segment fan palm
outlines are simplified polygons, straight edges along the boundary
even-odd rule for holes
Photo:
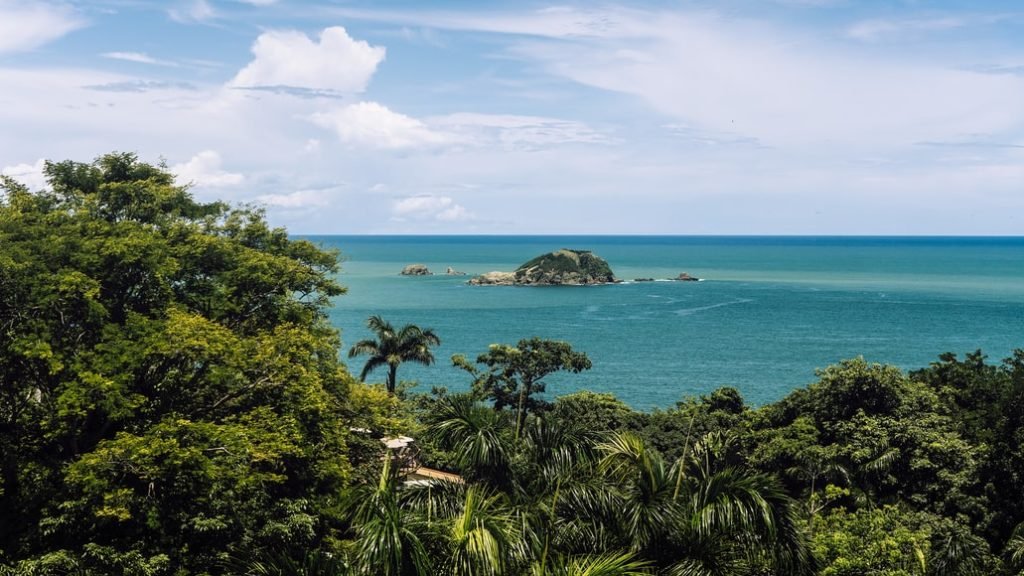
[[[369,357],[360,375],[360,380],[365,380],[368,375],[379,367],[388,366],[386,386],[389,393],[394,394],[397,382],[397,367],[404,362],[413,362],[429,366],[435,360],[430,347],[440,345],[440,338],[430,329],[422,329],[418,326],[411,324],[406,325],[397,330],[377,314],[368,318],[367,327],[376,334],[377,338],[362,340],[353,345],[348,354],[351,359],[362,354]]]

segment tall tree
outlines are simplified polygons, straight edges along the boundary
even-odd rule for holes
[[[592,364],[585,353],[574,351],[569,343],[533,337],[519,341],[516,346],[493,344],[486,353],[479,355],[475,361],[483,368],[471,365],[465,357],[457,355],[452,358],[454,364],[472,374],[475,379],[473,386],[475,393],[484,398],[492,399],[496,409],[500,410],[508,406],[515,406],[516,416],[515,439],[519,438],[528,412],[544,405],[532,395],[545,392],[546,384],[543,379],[553,373],[561,371],[576,373],[590,369]]]
[[[429,365],[435,361],[430,347],[440,345],[441,341],[432,329],[422,329],[418,326],[410,324],[404,326],[397,330],[377,314],[368,318],[367,327],[376,334],[378,338],[362,340],[353,345],[349,352],[349,358],[367,354],[369,357],[360,375],[360,379],[365,380],[370,373],[380,367],[387,366],[388,370],[386,385],[389,393],[394,394],[397,383],[397,369],[401,363],[410,362]]]
[[[318,513],[350,474],[346,451],[347,424],[341,420],[350,378],[337,358],[338,336],[327,320],[326,305],[345,290],[336,283],[337,256],[267,226],[262,212],[197,202],[164,168],[141,162],[132,154],[108,154],[91,163],[46,163],[49,190],[33,192],[9,179],[0,180],[0,555],[25,573],[69,559],[69,569],[113,574],[204,573],[219,563],[230,547],[313,547],[326,531]]]

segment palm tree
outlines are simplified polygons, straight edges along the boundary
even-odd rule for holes
[[[404,362],[413,362],[429,366],[435,361],[430,347],[440,345],[441,341],[432,329],[422,329],[416,325],[408,324],[396,331],[392,324],[384,320],[378,314],[368,318],[367,327],[377,335],[377,339],[368,339],[360,341],[353,345],[348,354],[350,358],[362,355],[370,355],[360,375],[360,379],[365,381],[369,373],[382,366],[388,366],[387,390],[390,394],[394,394],[397,382],[397,367]]]
[[[617,433],[597,447],[603,454],[600,464],[618,500],[618,533],[626,537],[624,544],[641,558],[650,559],[674,575],[726,575],[755,572],[759,567],[772,568],[774,573],[801,574],[808,571],[811,561],[796,513],[795,503],[785,495],[777,480],[761,474],[747,472],[725,461],[728,439],[711,434],[696,443],[692,455],[670,464],[631,433]]]
[[[1004,552],[1012,568],[1020,570],[1020,573],[1024,574],[1024,522],[1021,522],[1013,531],[1011,538],[1007,544]]]
[[[448,576],[496,576],[514,572],[514,567],[525,563],[528,553],[520,514],[511,504],[506,495],[482,484],[463,484],[431,479],[406,486],[402,489],[401,505],[407,516],[416,518],[425,546],[435,554],[432,573]]]
[[[458,394],[443,398],[438,404],[432,417],[433,421],[427,429],[427,435],[437,442],[439,446],[454,453],[460,473],[470,481],[479,481],[493,487],[509,490],[514,479],[510,469],[513,445],[511,441],[507,419],[501,414],[475,401],[470,395]]]
[[[532,569],[533,576],[646,576],[651,573],[646,571],[647,563],[635,560],[631,554],[613,554],[587,555],[559,558],[549,566],[545,567],[539,564],[533,564]]]
[[[408,574],[423,576],[432,573],[431,564],[421,536],[423,524],[416,515],[409,514],[400,506],[397,476],[393,471],[390,457],[385,459],[379,482],[376,486],[367,485],[357,486],[344,495],[343,507],[347,510],[356,535],[354,559],[360,574],[371,574],[387,576],[402,576]]]
[[[233,558],[227,562],[225,566],[230,574],[235,574],[242,576],[356,576],[356,572],[348,566],[343,557],[333,555],[320,551],[313,550],[296,559],[280,552],[266,551],[246,557]]]

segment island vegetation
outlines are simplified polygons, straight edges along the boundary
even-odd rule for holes
[[[552,286],[562,285],[576,286],[614,283],[618,281],[607,262],[590,251],[583,250],[562,249],[538,256],[524,263],[512,272],[503,272],[497,271],[485,273],[470,280],[469,284],[480,285]]]
[[[142,163],[132,154],[108,154],[91,163],[46,163],[49,189],[31,191],[7,177],[0,182],[0,574],[5,575],[631,575],[1024,575],[1024,349],[996,363],[979,352],[940,355],[932,364],[910,372],[856,358],[818,371],[817,381],[765,406],[750,407],[735,388],[723,388],[658,411],[637,411],[611,395],[582,391],[555,398],[544,396],[544,377],[556,372],[576,373],[582,388],[592,360],[569,344],[528,337],[453,361],[467,371],[466,393],[420,392],[396,380],[401,362],[431,362],[438,335],[410,324],[397,329],[380,317],[369,320],[377,338],[358,343],[350,350],[368,356],[361,379],[387,365],[387,386],[359,381],[341,360],[339,332],[327,322],[326,309],[345,289],[336,282],[337,255],[268,226],[260,210],[197,202],[163,167]],[[454,474],[407,482],[411,463]],[[383,441],[401,435],[415,439],[416,452],[397,454]]]

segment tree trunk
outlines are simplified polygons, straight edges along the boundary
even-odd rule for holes
[[[389,367],[389,373],[387,381],[387,390],[390,395],[395,395],[396,384],[397,364],[390,364]]]
[[[518,441],[525,418],[525,402],[532,383],[523,382],[520,389],[520,393],[517,410],[515,440]]]

